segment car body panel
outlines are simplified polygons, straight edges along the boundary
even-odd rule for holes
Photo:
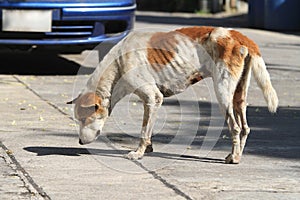
[[[0,39],[0,45],[49,45],[53,46],[62,45],[82,45],[97,44],[104,41],[117,42],[127,35],[130,30],[132,30],[135,18],[134,12],[136,7],[135,1],[131,0],[104,0],[100,1],[94,0],[43,0],[45,1],[31,0],[24,1],[18,0],[0,0],[0,16],[2,20],[3,9],[27,11],[34,10],[51,10],[52,14],[52,24],[51,31],[47,32],[30,32],[8,31],[2,31],[2,24],[1,22]]]

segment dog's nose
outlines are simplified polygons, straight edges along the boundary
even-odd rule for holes
[[[79,140],[79,144],[82,145],[84,144],[82,142],[80,138]]]

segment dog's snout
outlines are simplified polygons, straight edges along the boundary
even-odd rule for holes
[[[79,139],[79,144],[82,145],[83,145],[83,141],[82,143],[81,139]]]

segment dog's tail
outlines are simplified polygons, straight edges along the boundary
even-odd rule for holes
[[[264,97],[268,105],[268,108],[270,112],[275,113],[277,109],[278,105],[278,98],[276,92],[273,87],[271,83],[270,76],[266,68],[265,62],[264,61],[261,56],[253,56],[251,60],[251,63],[254,76],[257,83],[263,92]]]

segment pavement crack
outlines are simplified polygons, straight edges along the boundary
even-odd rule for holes
[[[9,152],[9,150],[0,140],[0,148],[2,148],[6,153],[5,158],[6,162],[12,163],[15,165],[15,169],[14,170],[19,174],[17,174],[23,183],[25,188],[32,194],[39,195],[46,200],[51,200],[51,199],[42,188],[38,186],[29,174],[21,165],[17,160],[13,154],[6,152]]]
[[[171,189],[177,194],[183,197],[188,200],[192,200],[192,198],[186,194],[177,187],[174,185],[170,183],[165,179],[158,174],[154,171],[150,170],[142,164],[139,162],[135,160],[132,160],[132,162],[133,162],[138,166],[143,169],[154,177],[154,179],[158,180],[159,181],[165,185],[167,187]]]
[[[56,110],[62,114],[66,116],[70,119],[73,120],[73,119],[69,114],[65,112],[60,108],[56,105],[48,100],[44,98],[39,94],[25,82],[20,79],[15,75],[12,76],[20,83],[26,87],[26,88],[43,101],[45,102]]]
[[[136,160],[129,160],[148,173],[155,179],[159,181],[168,188],[172,190],[178,195],[179,195],[184,198],[188,200],[192,200],[192,198],[181,190],[175,185],[172,184],[165,179],[157,173],[154,171],[149,169],[144,165]],[[109,147],[115,150],[118,150],[109,140],[104,137],[99,138]],[[127,158],[126,160],[128,160]]]

